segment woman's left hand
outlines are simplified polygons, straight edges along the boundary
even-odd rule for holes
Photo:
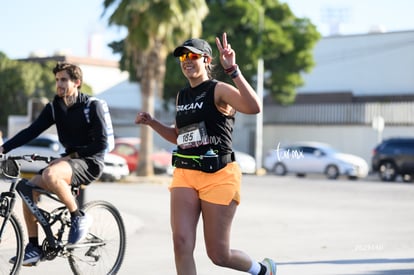
[[[231,67],[236,64],[236,56],[235,52],[231,47],[230,43],[227,42],[227,34],[223,32],[222,39],[222,44],[218,37],[216,37],[216,44],[219,51],[220,57],[220,62],[224,69],[227,69]]]

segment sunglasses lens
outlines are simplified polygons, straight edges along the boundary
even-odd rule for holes
[[[200,58],[201,58],[201,54],[199,54],[189,53],[189,56],[188,56],[190,60],[196,60]]]
[[[182,62],[186,60],[186,59],[195,60],[196,60],[202,57],[202,55],[201,54],[197,54],[190,52],[188,53],[186,53],[180,56],[179,55],[179,60]]]

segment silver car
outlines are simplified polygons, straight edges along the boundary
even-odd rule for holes
[[[302,142],[292,144],[288,146],[280,146],[280,143],[275,149],[268,152],[264,160],[264,168],[269,172],[282,176],[291,173],[301,176],[308,174],[325,174],[328,179],[337,179],[339,176],[344,175],[351,179],[363,178],[367,176],[369,170],[367,162],[360,157],[354,155],[342,153],[331,147],[330,145],[318,142]]]

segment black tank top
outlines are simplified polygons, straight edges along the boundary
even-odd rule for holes
[[[214,102],[214,93],[217,82],[216,80],[208,80],[193,88],[187,87],[181,90],[178,95],[176,109],[176,123],[179,130],[179,135],[177,141],[177,149],[178,153],[189,155],[201,155],[205,154],[207,150],[212,149],[216,151],[218,155],[224,155],[232,152],[232,134],[235,117],[225,115],[218,110]]]

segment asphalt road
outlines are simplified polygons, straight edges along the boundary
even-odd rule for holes
[[[278,275],[414,275],[414,183],[383,183],[370,180],[364,181],[351,181],[344,179],[333,181],[318,177],[307,178],[265,176],[244,176],[242,192],[242,202],[237,212],[232,235],[232,247],[243,250],[255,259],[260,260],[264,257],[272,257],[278,264]],[[161,177],[154,180],[140,179],[136,182],[122,183],[97,183],[87,187],[86,200],[105,199],[115,204],[121,211],[127,228],[128,240],[127,253],[120,274],[130,275],[134,274],[143,275],[152,274],[175,275],[169,220],[169,204],[168,177]],[[195,255],[199,275],[227,275],[243,273],[217,267],[210,262],[205,253],[200,223]],[[21,274],[71,274],[68,263],[63,259],[58,259],[52,262],[43,262],[35,267],[23,267]]]

